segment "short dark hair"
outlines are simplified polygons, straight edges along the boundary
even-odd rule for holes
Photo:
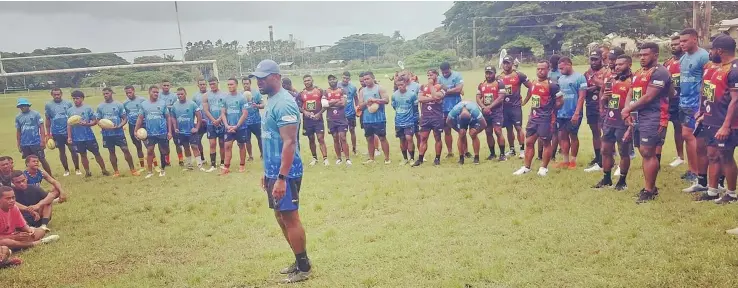
[[[430,69],[427,71],[437,76],[438,75],[439,75],[438,71],[435,69]]]
[[[347,77],[351,77],[351,73],[348,71],[344,71],[342,75]]]
[[[402,76],[398,76],[395,80],[396,83],[398,81],[403,82],[407,82],[408,80],[408,78],[403,75]]]
[[[241,79],[242,81],[243,82],[249,81],[247,82],[251,83],[251,78],[245,76]]]
[[[232,77],[227,80],[228,81],[233,81],[238,84],[239,83],[238,79],[234,78],[236,77]]]
[[[549,58],[549,64],[558,64],[559,61],[562,55],[554,54]]]
[[[209,78],[208,82],[217,82],[219,81],[217,77],[213,76],[214,77]]]
[[[647,49],[652,50],[650,51],[658,55],[659,51],[659,45],[653,42],[647,42],[642,44],[641,44],[639,48],[640,50]]]
[[[360,72],[359,75],[360,78],[364,77],[366,74],[366,72]]]
[[[291,86],[292,82],[291,79],[287,77],[283,77],[285,78],[282,78],[282,82],[283,86],[285,84],[290,84]]]
[[[38,161],[39,157],[37,155],[33,154],[26,156],[25,162],[26,164],[30,163],[31,158],[32,159],[37,159]]]
[[[52,92],[56,91],[62,92],[62,89],[58,87],[55,87],[51,89],[50,92],[50,93],[54,93]]]
[[[126,85],[124,88],[124,90],[130,89],[135,90],[134,86],[130,85]]]
[[[365,74],[365,76],[368,75],[373,78],[375,78],[375,76],[372,71],[366,71]]]
[[[699,35],[698,31],[696,29],[692,28],[686,28],[680,32],[680,35],[690,35],[694,37],[698,37]]]
[[[624,54],[619,56],[618,55],[617,59],[624,59],[628,61],[630,63],[632,63],[632,57]]]
[[[148,89],[148,91],[151,91],[153,89],[159,89],[158,85],[151,85]]]
[[[101,90],[104,92],[109,92],[113,93],[113,90],[111,88],[107,87],[106,87]]]
[[[680,36],[676,35],[674,36],[673,35],[670,39],[673,41],[674,40],[679,40],[680,38]]]
[[[305,74],[303,77],[303,79],[310,78],[312,78],[312,76],[308,74]]]
[[[186,89],[183,87],[178,87],[176,91],[181,91],[185,92],[186,95]]]
[[[330,75],[326,78],[330,80],[331,79],[336,79],[338,78],[334,75]]]
[[[447,62],[443,62],[441,63],[439,68],[442,70],[446,70],[450,69],[450,64]]]
[[[561,63],[565,63],[572,64],[572,60],[568,57],[564,56],[560,58],[557,64]]]
[[[542,59],[543,60],[539,60],[538,63],[539,64],[545,64],[543,63],[547,64],[547,67],[550,67],[550,64],[548,60]]]
[[[15,177],[25,176],[23,172],[19,170],[13,170],[11,174],[11,178],[17,178]]]
[[[10,156],[0,156],[0,161],[11,161],[14,159]]]
[[[171,83],[168,79],[164,79],[160,82],[163,83]]]
[[[12,187],[8,186],[0,186],[0,196],[2,193],[9,192],[9,191],[12,192],[14,191]]]
[[[72,98],[84,98],[85,96],[83,92],[79,90],[76,90],[72,92],[71,95]]]

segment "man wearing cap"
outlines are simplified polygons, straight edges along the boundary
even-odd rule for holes
[[[91,152],[101,169],[104,176],[110,175],[106,169],[105,164],[99,150],[98,143],[91,127],[97,125],[98,120],[92,108],[84,103],[85,96],[82,91],[76,90],[71,93],[74,105],[68,110],[70,117],[75,115],[80,116],[81,120],[79,123],[67,126],[68,136],[67,142],[75,152],[79,154],[86,177],[91,177],[92,173],[90,170],[87,152]]]
[[[308,137],[310,151],[312,156],[312,159],[309,165],[312,166],[316,165],[318,161],[317,156],[316,137],[318,142],[323,159],[323,165],[328,167],[327,150],[324,138],[324,132],[325,126],[323,118],[323,113],[327,107],[323,107],[322,102],[323,90],[313,85],[313,78],[309,75],[304,75],[303,80],[305,87],[300,93],[301,102],[303,103],[300,110],[303,115],[303,135]]]
[[[494,136],[497,135],[497,142],[500,150],[499,161],[506,161],[505,150],[505,140],[501,129],[503,121],[503,100],[505,97],[505,86],[502,80],[496,79],[496,68],[488,65],[485,69],[485,80],[478,85],[477,97],[477,103],[482,110],[487,125],[485,132],[490,153],[487,160],[493,160],[496,156],[494,147],[495,143]]]
[[[687,28],[680,32],[680,44],[681,48],[684,53],[679,62],[680,70],[680,95],[679,97],[680,117],[682,128],[682,136],[686,144],[687,160],[689,169],[682,179],[691,182],[696,180],[698,183],[706,185],[707,175],[703,174],[697,175],[698,169],[698,163],[696,139],[693,132],[696,127],[696,121],[695,116],[699,110],[700,102],[700,85],[703,79],[704,65],[710,60],[706,50],[698,47],[698,32],[692,28]],[[698,192],[706,190],[696,186],[693,192]]]
[[[119,177],[120,173],[118,169],[118,163],[115,151],[115,146],[120,147],[126,161],[133,176],[140,176],[140,173],[135,169],[132,157],[128,148],[126,138],[122,127],[127,123],[128,120],[122,103],[113,100],[113,93],[112,89],[107,87],[103,89],[104,102],[98,105],[95,116],[99,119],[107,119],[111,121],[114,126],[109,128],[102,127],[103,147],[108,149],[110,159],[114,172],[113,177]]]
[[[713,40],[710,53],[713,62],[720,63],[720,67],[711,75],[709,84],[704,90],[705,110],[699,114],[697,121],[704,127],[699,136],[705,139],[707,146],[707,154],[709,163],[708,170],[708,190],[700,195],[696,200],[718,200],[717,203],[729,203],[738,200],[736,193],[736,164],[733,154],[738,141],[738,118],[736,114],[738,109],[738,59],[735,59],[736,41],[727,35],[720,35]],[[720,199],[718,191],[718,179],[722,170],[727,183],[727,192]]]
[[[604,52],[602,48],[596,48],[591,54],[589,59],[590,63],[590,69],[584,73],[585,78],[587,81],[587,86],[585,102],[587,123],[592,133],[592,141],[595,157],[583,171],[590,172],[600,171],[602,166],[601,159],[601,129],[600,122],[602,119],[600,115],[600,92],[604,85],[604,76],[609,72],[609,68],[604,68],[602,56]]]
[[[449,111],[462,99],[461,94],[463,90],[463,79],[460,73],[451,70],[449,62],[443,62],[440,66],[441,77],[438,77],[438,83],[446,89],[443,101],[443,108],[444,116],[447,116]],[[447,158],[451,158],[454,156],[452,147],[453,143],[453,139],[450,126],[444,126],[444,141],[447,147],[447,151],[448,153]],[[464,156],[470,157],[470,155],[463,155]],[[464,150],[469,150],[465,148]]]
[[[548,79],[549,65],[548,61],[542,60],[537,65],[537,79],[531,82],[531,86],[523,103],[524,107],[532,98],[532,104],[531,111],[526,129],[526,138],[527,146],[525,152],[525,162],[523,167],[512,174],[517,175],[521,175],[531,171],[531,166],[534,155],[534,145],[538,139],[542,139],[544,149],[543,160],[537,174],[540,176],[546,176],[548,171],[547,167],[553,153],[550,143],[553,131],[554,113],[555,109],[563,104],[563,96],[559,91],[558,84]]]
[[[307,254],[305,245],[306,239],[305,232],[300,220],[298,211],[299,205],[299,195],[303,173],[303,167],[298,146],[299,110],[293,96],[282,87],[281,76],[277,63],[271,60],[263,60],[257,65],[256,70],[250,77],[256,77],[260,93],[268,97],[262,124],[262,136],[264,148],[264,171],[265,175],[262,179],[262,188],[267,194],[270,208],[274,209],[276,219],[285,237],[295,256],[296,262],[279,272],[289,275],[282,282],[289,283],[300,282],[308,279],[311,273],[311,264]]]
[[[469,153],[466,135],[467,130],[472,140],[472,144],[474,152],[474,164],[480,164],[479,158],[480,142],[477,135],[486,128],[487,124],[480,108],[476,103],[469,101],[461,101],[452,108],[446,119],[447,126],[453,127],[459,134],[458,142],[457,144],[459,151],[459,164],[463,166],[464,162],[465,154]]]
[[[45,121],[47,136],[46,134],[47,139],[53,139],[59,151],[59,156],[62,166],[65,171],[63,175],[65,177],[69,175],[69,171],[68,162],[66,154],[67,141],[67,121],[69,116],[68,111],[73,105],[70,101],[62,99],[62,90],[59,88],[53,88],[50,93],[53,99],[45,104]],[[79,168],[79,160],[78,155],[70,148],[70,152],[73,164],[77,175],[81,175]]]
[[[672,56],[663,64],[666,68],[671,76],[671,80],[676,92],[674,96],[669,99],[669,120],[672,124],[674,128],[674,138],[677,156],[670,164],[671,167],[676,167],[680,165],[684,162],[683,146],[684,142],[681,129],[682,125],[679,119],[679,110],[680,84],[680,72],[681,70],[679,61],[684,54],[680,44],[680,36],[671,36],[671,50]]]
[[[357,89],[351,82],[351,75],[349,71],[344,71],[342,77],[342,81],[338,83],[338,87],[344,90],[346,94],[345,114],[348,122],[348,129],[350,134],[351,140],[352,150],[353,154],[357,154],[357,144],[355,128],[356,128],[356,103],[358,103],[357,93]]]
[[[634,135],[635,146],[639,148],[640,153],[643,158],[643,167],[645,186],[639,193],[637,203],[643,203],[656,199],[658,192],[656,181],[660,167],[659,156],[656,152],[658,147],[663,145],[668,124],[668,97],[674,92],[669,73],[666,68],[658,63],[659,45],[649,42],[641,45],[639,49],[641,69],[634,73],[633,80],[628,96],[627,105],[621,111],[621,117],[630,123],[635,124]]]
[[[31,109],[31,103],[25,98],[18,98],[16,107],[19,108],[20,112],[15,118],[15,123],[17,143],[17,147],[23,158],[24,159],[30,155],[37,155],[45,171],[51,176],[51,171],[48,162],[45,158],[44,148],[43,143],[45,143],[47,139],[42,139],[45,134],[46,136],[43,117],[36,111]]]
[[[530,82],[525,74],[513,69],[513,59],[509,56],[503,57],[503,71],[499,76],[504,85],[505,92],[505,96],[503,104],[503,126],[506,127],[508,142],[510,145],[510,151],[508,154],[513,156],[516,154],[514,145],[515,139],[513,132],[513,126],[517,134],[517,139],[520,145],[519,158],[523,158],[525,149],[524,136],[522,130],[522,119],[521,94],[520,89],[524,84],[529,90],[531,86]]]
[[[328,75],[329,88],[324,90],[322,98],[328,102],[327,112],[328,124],[328,129],[334,140],[334,148],[337,158],[336,165],[340,165],[344,162],[341,155],[342,151],[345,157],[347,166],[353,165],[350,159],[349,149],[346,137],[346,133],[349,127],[349,122],[346,116],[346,111],[345,107],[348,101],[347,90],[343,88],[339,88],[337,78],[333,75]]]

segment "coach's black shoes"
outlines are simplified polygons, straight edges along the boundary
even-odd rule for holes
[[[477,165],[480,164],[480,159],[478,155],[476,155],[475,157],[474,155],[473,164]]]
[[[495,155],[497,154],[491,154],[485,159],[488,161],[494,160],[497,156]]]
[[[613,184],[611,180],[603,179],[591,188],[597,189],[608,188],[612,188],[612,187]]]
[[[435,166],[439,166],[440,164],[440,158],[438,157],[437,156],[434,160],[433,165]]]
[[[467,152],[464,154],[465,158],[471,158],[474,156],[469,152]]]
[[[644,188],[639,193],[638,198],[635,204],[639,204],[646,203],[650,201],[655,200],[658,194],[658,189],[654,189],[654,192],[648,191]]]
[[[423,160],[419,158],[419,159],[414,162],[411,166],[411,167],[415,167],[420,166],[423,162]]]
[[[627,185],[625,181],[618,181],[618,182],[615,186],[615,190],[618,191],[623,191],[628,189]]]

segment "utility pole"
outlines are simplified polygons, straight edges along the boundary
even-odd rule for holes
[[[697,1],[693,1],[693,10],[692,28],[694,29],[698,29],[698,23],[699,19],[698,15],[699,11],[699,2]]]
[[[473,18],[472,21],[473,22],[472,29],[472,58],[476,57],[477,55],[477,46],[476,27],[476,18]]]
[[[703,33],[704,31],[703,38],[703,44],[709,43],[710,36],[711,10],[712,6],[711,5],[711,1],[704,1],[705,7],[703,23]]]
[[[269,30],[269,47],[270,57],[273,61],[274,60],[273,53],[273,26],[271,25],[268,26]]]

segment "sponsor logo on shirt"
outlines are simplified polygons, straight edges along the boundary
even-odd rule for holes
[[[285,115],[281,117],[281,119],[282,121],[290,123],[297,122],[298,117],[295,115]]]

